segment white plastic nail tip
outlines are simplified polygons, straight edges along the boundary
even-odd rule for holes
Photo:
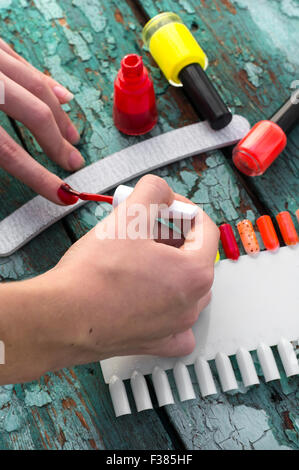
[[[217,391],[210,367],[207,361],[203,357],[198,357],[195,362],[194,366],[197,379],[202,397],[217,394]]]
[[[239,368],[244,386],[247,387],[252,385],[259,384],[259,380],[256,371],[253,360],[249,351],[248,351],[243,348],[239,348],[236,354],[236,357]]]
[[[278,346],[277,344],[279,354],[285,371],[287,376],[288,377],[299,374],[299,367],[298,360],[296,354],[292,345],[289,341],[284,338],[283,338],[278,342]]]
[[[138,371],[134,371],[131,377],[131,386],[136,405],[137,411],[139,412],[153,408],[147,384],[144,375]]]
[[[116,417],[123,416],[121,415],[131,414],[131,411],[126,391],[125,386],[122,380],[118,376],[112,376],[109,384],[109,388]]]
[[[257,353],[260,364],[264,375],[266,383],[267,382],[274,380],[280,379],[280,375],[279,372],[273,353],[270,347],[263,343],[262,343],[258,346],[257,351]]]
[[[174,404],[174,400],[166,372],[161,368],[156,366],[153,371],[152,374],[153,383],[155,390],[158,402],[160,407],[170,404]]]
[[[196,398],[195,394],[189,373],[186,365],[181,362],[177,362],[174,367],[173,372],[180,399],[182,401],[192,400]]]
[[[234,390],[239,388],[238,387],[234,372],[229,358],[225,353],[219,352],[216,356],[215,360],[216,366],[218,372],[221,385],[223,392]]]

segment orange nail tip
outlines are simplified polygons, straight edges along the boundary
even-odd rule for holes
[[[297,218],[299,224],[299,209],[297,209],[295,213]]]
[[[247,254],[255,254],[259,252],[260,250],[259,244],[254,231],[253,226],[250,220],[246,219],[243,220],[237,224],[237,227],[242,243]]]
[[[261,236],[266,249],[272,251],[276,251],[280,246],[279,242],[273,223],[269,215],[264,215],[260,217],[259,217],[256,222]]]
[[[287,211],[283,211],[276,215],[277,222],[279,226],[281,233],[281,234],[286,245],[296,245],[299,241],[298,235],[294,225],[293,221],[289,212]]]

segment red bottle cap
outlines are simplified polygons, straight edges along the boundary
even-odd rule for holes
[[[263,120],[255,124],[248,134],[243,138],[235,148],[233,152],[233,161],[235,165],[240,171],[249,176],[255,176],[262,175],[284,149],[287,143],[287,138],[285,133],[275,122]]]
[[[114,85],[114,102],[113,115],[115,126],[122,132],[129,135],[139,135],[147,133],[155,126],[158,118],[153,83],[146,69],[143,64],[142,58],[136,54],[129,54],[124,57],[121,62],[121,68],[118,73]]]

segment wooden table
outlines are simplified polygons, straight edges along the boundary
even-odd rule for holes
[[[52,75],[75,94],[75,99],[67,109],[82,133],[80,148],[89,164],[142,139],[124,137],[114,128],[112,120],[113,81],[121,59],[125,54],[134,52],[142,55],[154,78],[160,116],[158,125],[150,134],[155,135],[196,121],[197,117],[181,90],[170,87],[141,43],[142,24],[147,14],[152,16],[161,11],[177,11],[197,38],[211,61],[208,72],[223,97],[233,110],[248,117],[252,124],[264,117],[269,117],[288,96],[292,82],[298,78],[299,6],[295,0],[201,0],[160,1],[70,0],[0,0],[1,36],[21,54],[44,72]],[[201,399],[115,419],[107,387],[104,383],[99,364],[95,363],[47,375],[37,382],[0,388],[0,449],[260,449],[299,448],[298,377],[266,385],[261,377],[262,384],[246,393],[220,394],[215,398]],[[288,208],[293,214],[299,206],[299,131],[298,127],[290,136],[288,148],[263,177],[248,179],[237,173],[228,154],[219,151],[171,165],[156,172],[165,178],[174,189],[201,204],[217,224],[227,222],[234,224],[245,216],[253,220],[261,213],[273,214]],[[53,267],[70,245],[90,229],[103,214],[100,206],[90,203],[54,226],[9,258],[0,259],[1,281],[14,281],[35,276]],[[2,171],[0,175],[1,219],[34,196],[31,191]],[[28,131],[2,114],[0,124],[48,168],[63,177],[67,174],[46,158]]]

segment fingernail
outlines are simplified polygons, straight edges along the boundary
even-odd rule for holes
[[[78,197],[70,193],[65,190],[65,184],[61,185],[63,186],[60,186],[57,192],[58,198],[59,196],[60,201],[67,205],[74,205],[79,199]]]
[[[84,166],[84,160],[80,153],[75,151],[72,151],[69,157],[69,165],[72,170],[77,170]]]
[[[58,98],[63,100],[66,102],[67,102],[71,101],[74,97],[74,96],[70,91],[65,88],[61,86],[55,86],[53,89],[53,90],[55,94]]]
[[[67,137],[68,141],[72,143],[73,144],[77,144],[80,140],[80,136],[78,131],[74,125],[72,124],[70,124],[67,130]]]

